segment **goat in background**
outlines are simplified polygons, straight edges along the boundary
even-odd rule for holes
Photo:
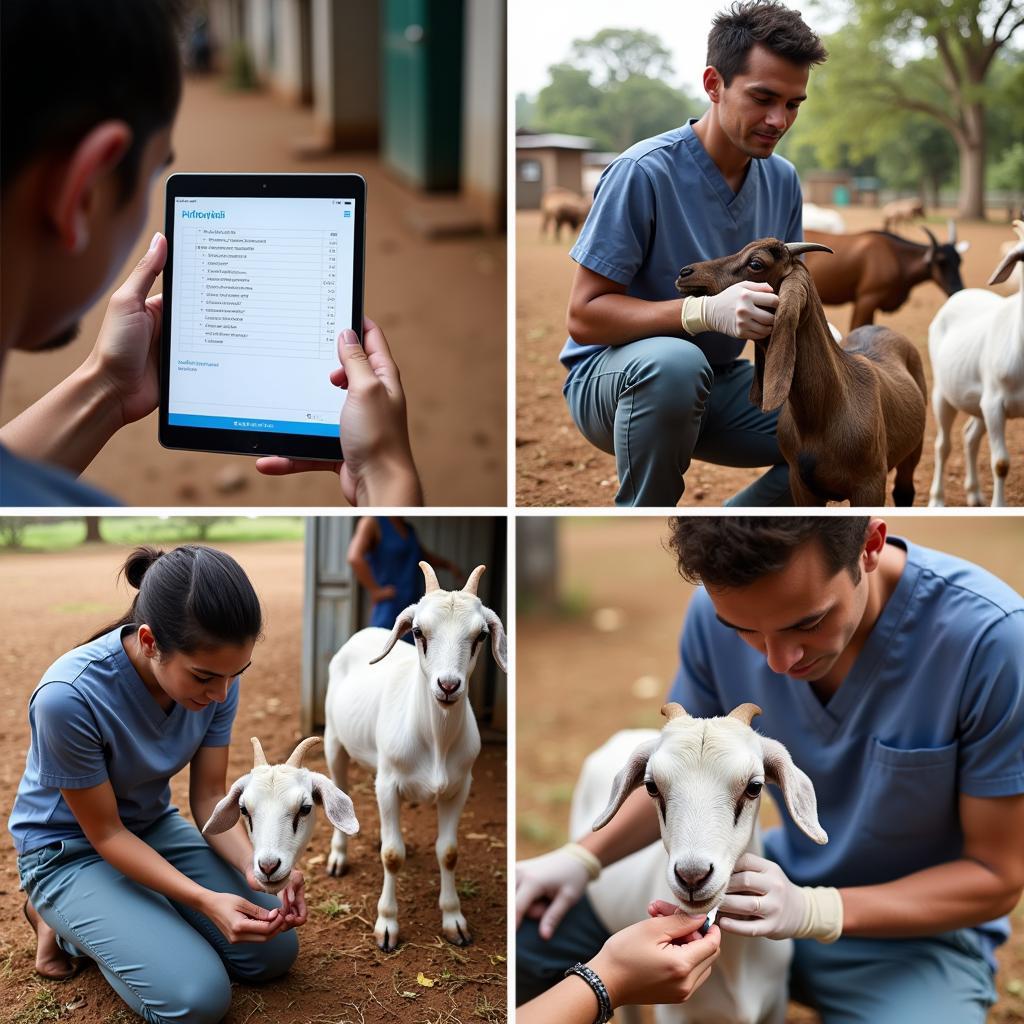
[[[790,486],[795,504],[805,506],[849,499],[852,507],[884,507],[887,472],[897,469],[893,495],[896,505],[912,505],[915,493],[913,475],[922,451],[926,412],[926,384],[920,354],[907,338],[887,328],[871,326],[853,330],[837,347],[809,272],[797,255],[830,249],[815,243],[784,243],[771,237],[750,243],[737,254],[683,267],[675,284],[681,295],[713,295],[740,281],[767,281],[780,298],[771,338],[755,343],[755,376],[749,400],[765,412],[783,407],[777,429],[780,450],[790,467]]]

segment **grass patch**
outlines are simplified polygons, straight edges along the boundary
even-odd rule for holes
[[[60,1020],[64,1014],[62,1004],[55,997],[51,991],[45,988],[39,988],[35,992],[28,1006],[19,1011],[11,1020],[11,1024],[44,1024],[44,1022]]]
[[[315,911],[331,919],[351,915],[352,911],[351,905],[340,900],[336,897],[331,897],[316,906]]]
[[[299,540],[304,537],[304,520],[300,517],[163,517],[101,516],[100,531],[104,541],[111,544],[126,545],[145,543],[169,544],[189,542],[216,543]],[[18,532],[21,551],[53,551],[68,550],[83,544],[86,532],[84,518],[71,518],[57,521],[25,523]],[[11,548],[11,530],[3,531],[3,547]]]
[[[475,880],[467,878],[457,884],[457,893],[461,899],[474,899],[479,893],[479,888],[478,884]]]

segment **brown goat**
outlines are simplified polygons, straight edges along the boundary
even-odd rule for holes
[[[890,233],[872,231],[841,235],[810,231],[805,232],[805,239],[825,246],[834,252],[834,258],[813,256],[806,262],[821,300],[828,306],[854,302],[850,330],[872,323],[876,311],[892,312],[900,308],[916,285],[932,279],[950,296],[963,288],[960,272],[961,255],[969,243],[957,243],[955,225],[950,224],[950,241],[941,244],[927,228],[922,229],[928,236],[930,244],[926,246]]]
[[[911,505],[915,496],[913,474],[922,452],[926,410],[926,386],[920,354],[907,338],[887,328],[869,326],[853,331],[839,346],[834,342],[808,269],[796,256],[811,251],[829,251],[816,243],[785,243],[770,237],[750,243],[737,254],[684,267],[675,284],[682,295],[713,295],[740,281],[767,281],[780,297],[771,338],[755,343],[755,376],[750,393],[751,402],[766,412],[783,406],[777,429],[780,450],[789,466],[791,491],[796,505],[819,505],[848,499],[853,507],[884,506],[887,471],[897,468],[893,497],[897,505]]]
[[[591,201],[568,189],[556,186],[547,189],[542,198],[540,207],[542,215],[541,236],[546,237],[550,225],[554,225],[554,236],[557,241],[560,237],[562,226],[566,225],[574,232],[579,230],[590,211]]]

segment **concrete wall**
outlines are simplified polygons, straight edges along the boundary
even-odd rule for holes
[[[494,230],[504,227],[506,187],[506,5],[504,0],[465,0],[465,27],[461,182],[463,195],[480,213],[489,229]]]

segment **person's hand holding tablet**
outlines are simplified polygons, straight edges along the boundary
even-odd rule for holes
[[[423,504],[422,490],[412,457],[408,434],[405,400],[398,369],[392,357],[384,334],[376,323],[364,317],[363,325],[364,343],[360,346],[358,336],[348,328],[338,335],[338,353],[341,365],[330,374],[330,383],[347,390],[348,396],[341,413],[340,434],[344,441],[344,462],[334,462],[290,459],[274,456],[257,459],[256,466],[260,472],[269,475],[285,475],[300,472],[325,470],[338,473],[343,494],[352,505],[418,506]]]

